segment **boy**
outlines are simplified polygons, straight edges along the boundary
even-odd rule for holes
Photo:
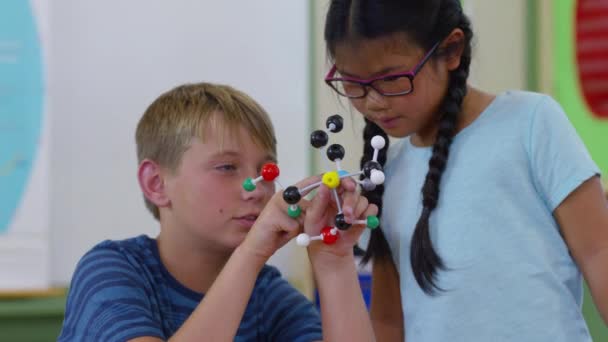
[[[60,341],[257,341],[262,340],[285,341],[345,340],[373,340],[373,334],[358,284],[352,248],[363,227],[355,226],[343,235],[336,245],[313,244],[308,250],[320,293],[323,313],[323,336],[321,332],[321,321],[312,304],[281,278],[279,271],[264,264],[275,251],[300,232],[301,225],[308,234],[318,233],[335,213],[327,188],[320,188],[312,203],[302,201],[305,214],[297,219],[290,218],[280,192],[275,194],[273,183],[261,182],[253,192],[243,190],[241,181],[259,173],[260,166],[276,159],[276,144],[270,119],[262,108],[245,94],[226,86],[203,83],[177,87],[159,97],[145,112],[137,127],[138,180],[148,207],[160,224],[160,233],[155,240],[144,235],[121,241],[105,241],[95,247],[81,259],[72,280]],[[344,211],[350,220],[376,213],[376,208],[355,192],[353,182],[345,181],[343,187]],[[297,185],[302,187],[318,179],[312,177]]]

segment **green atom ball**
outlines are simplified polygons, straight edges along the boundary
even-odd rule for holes
[[[291,205],[288,208],[288,215],[293,218],[295,218],[299,217],[302,211],[300,207],[296,205],[295,206]]]
[[[371,229],[374,229],[378,227],[380,222],[377,216],[368,216],[367,219],[367,227]]]
[[[246,191],[250,192],[256,189],[256,185],[253,183],[252,178],[247,178],[243,183],[243,187]]]

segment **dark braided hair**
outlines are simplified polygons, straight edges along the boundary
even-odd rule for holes
[[[385,148],[379,151],[378,157],[377,161],[384,167],[387,157],[387,152],[389,145],[389,140],[387,135],[378,125],[365,118],[365,125],[363,133],[363,137],[365,142],[364,147],[364,152],[360,162],[361,169],[367,161],[372,160],[374,150],[371,144],[371,140],[374,136],[379,135],[385,139],[386,143]],[[377,229],[372,230],[369,242],[362,259],[362,263],[367,263],[373,257],[380,259],[389,258],[391,257],[390,249],[387,241],[380,227],[375,228]],[[360,193],[368,199],[369,203],[375,204],[379,209],[377,217],[381,217],[382,211],[382,198],[384,191],[384,185],[377,185],[374,190],[368,191],[364,190]],[[365,177],[362,174],[361,178]]]
[[[459,115],[467,89],[467,81],[472,50],[471,43],[473,35],[470,23],[463,11],[459,0],[332,0],[327,13],[325,28],[325,38],[329,54],[335,57],[335,49],[339,43],[381,38],[403,33],[427,51],[435,44],[446,38],[454,29],[459,28],[464,32],[464,41],[457,44],[452,44],[436,52],[434,58],[449,55],[462,46],[462,53],[459,66],[449,74],[448,88],[438,113],[438,130],[429,162],[429,169],[421,190],[423,208],[412,237],[410,255],[412,269],[417,283],[428,294],[434,294],[436,290],[441,290],[437,283],[437,271],[446,268],[444,262],[434,248],[430,234],[429,219],[438,202],[442,175],[445,170],[449,155],[450,148],[459,120]],[[363,261],[367,262],[372,258],[391,258],[391,253],[386,239],[380,227],[373,231]],[[371,159],[373,149],[369,146],[372,137],[379,134],[387,138],[382,129],[367,119],[364,134],[365,145],[362,163]],[[370,202],[378,205],[381,214],[384,186],[378,186],[375,190],[362,192]],[[386,153],[381,152],[378,160],[383,166],[386,161]]]

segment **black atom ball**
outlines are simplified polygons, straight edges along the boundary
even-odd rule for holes
[[[295,186],[289,186],[284,190],[283,195],[284,200],[289,204],[296,204],[300,201],[301,197],[301,195],[297,187]]]
[[[345,155],[345,149],[339,144],[333,144],[328,147],[327,152],[327,156],[332,162],[336,160],[336,159],[343,160]]]
[[[335,218],[335,224],[338,229],[342,230],[346,230],[351,227],[351,224],[347,223],[345,220],[344,214],[337,214]]]
[[[321,130],[316,130],[311,134],[310,138],[310,142],[313,147],[318,148],[326,146],[328,142],[328,136],[326,132]]]
[[[336,114],[329,117],[326,121],[326,128],[331,130],[331,132],[336,133],[340,132],[343,128],[343,118],[339,115]],[[335,127],[331,128],[332,124]]]
[[[368,161],[364,164],[363,169],[364,174],[368,179],[371,175],[371,171],[373,170],[376,170],[383,171],[383,169],[382,167],[379,163],[372,160],[373,161]]]

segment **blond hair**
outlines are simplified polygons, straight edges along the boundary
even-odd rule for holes
[[[161,95],[149,106],[138,123],[135,136],[136,140],[138,163],[148,159],[171,171],[176,171],[180,164],[183,154],[189,147],[192,138],[199,138],[205,142],[204,129],[210,129],[216,132],[233,132],[242,127],[249,133],[256,144],[274,157],[276,153],[276,141],[272,124],[267,112],[255,101],[244,93],[229,86],[209,83],[198,83],[181,85]],[[145,197],[145,204],[157,220],[159,219],[159,209]],[[226,137],[220,136],[221,141]]]

